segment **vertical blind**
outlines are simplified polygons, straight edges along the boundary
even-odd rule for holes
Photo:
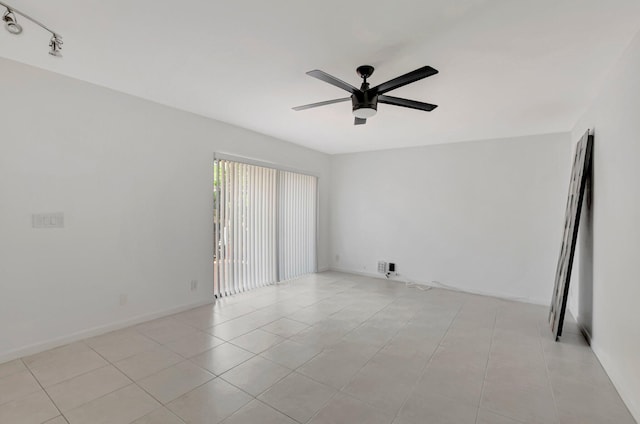
[[[315,177],[291,172],[279,171],[279,279],[285,280],[316,271],[316,224],[317,178]]]
[[[219,297],[233,294],[316,271],[316,235],[317,177],[229,160],[218,159],[214,163],[214,294]]]
[[[276,192],[277,171],[273,169],[218,159],[214,167],[214,243],[215,248],[214,269],[214,292],[217,296],[230,295],[277,281],[276,254],[276,227],[275,223],[277,204]]]

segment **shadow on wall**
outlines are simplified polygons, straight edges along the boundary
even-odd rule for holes
[[[592,156],[592,164],[585,188],[585,200],[582,207],[577,250],[579,267],[578,280],[579,289],[578,324],[589,340],[592,338],[593,308],[593,202],[594,162]]]

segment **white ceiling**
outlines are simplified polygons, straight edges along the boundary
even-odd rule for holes
[[[23,21],[24,31],[18,38],[0,30],[0,56],[22,62],[263,133],[328,153],[339,153],[523,135],[570,130],[597,91],[603,78],[640,27],[640,0],[374,0],[369,2],[340,0],[309,1],[299,0],[186,0],[170,2],[165,0],[8,0],[13,6],[30,14],[64,35],[63,60],[47,55],[48,34]],[[363,126],[354,126],[349,102],[298,112],[291,111],[293,106],[346,96],[346,92],[305,75],[308,70],[321,69],[356,86],[361,82],[354,69],[361,64],[375,65],[372,86],[427,64],[441,73],[388,94],[438,104],[439,108],[430,113],[385,105]]]

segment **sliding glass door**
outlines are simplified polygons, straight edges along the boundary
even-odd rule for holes
[[[217,159],[214,163],[214,294],[218,297],[233,294],[316,271],[317,177],[225,159]]]

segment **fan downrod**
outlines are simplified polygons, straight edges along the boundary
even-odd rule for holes
[[[357,68],[357,74],[366,82],[367,78],[368,78],[372,75],[374,71],[374,67],[370,65],[362,65]]]

